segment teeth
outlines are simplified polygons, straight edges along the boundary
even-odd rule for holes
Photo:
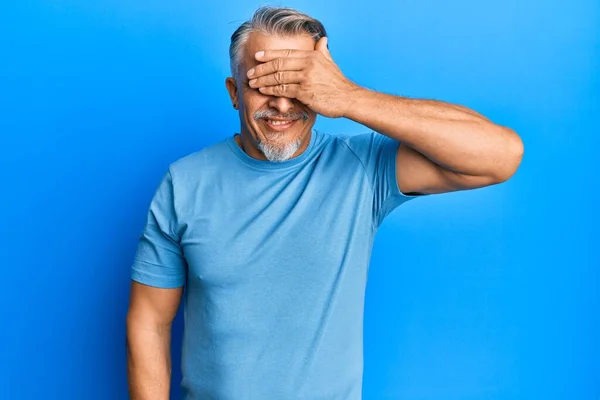
[[[293,121],[292,120],[282,121],[267,120],[269,124],[277,126],[278,125],[283,125],[288,124]]]

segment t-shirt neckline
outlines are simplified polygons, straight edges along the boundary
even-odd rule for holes
[[[245,164],[255,168],[266,170],[271,170],[286,169],[298,165],[306,160],[314,148],[316,140],[317,131],[313,128],[311,132],[309,143],[306,149],[298,156],[282,162],[275,162],[267,160],[262,160],[251,157],[239,146],[235,139],[236,134],[230,135],[227,139],[227,143],[234,154]]]

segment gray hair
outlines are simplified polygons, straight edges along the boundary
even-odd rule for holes
[[[230,64],[232,74],[235,78],[238,72],[238,68],[242,60],[242,50],[251,32],[260,32],[269,35],[287,37],[301,35],[309,35],[314,39],[315,43],[322,37],[327,36],[326,31],[322,23],[318,20],[307,15],[290,8],[282,7],[265,6],[257,9],[251,19],[241,24],[231,36],[231,43],[229,48]]]

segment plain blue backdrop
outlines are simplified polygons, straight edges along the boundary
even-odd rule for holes
[[[366,300],[364,399],[588,399],[600,398],[600,260],[598,151],[600,128],[600,3],[596,0],[411,1],[376,0],[356,1],[295,1],[284,3],[321,19],[329,31],[331,55],[350,79],[372,89],[404,96],[445,100],[473,108],[498,123],[515,129],[525,141],[525,156],[517,175],[505,184],[472,191],[444,194],[411,201],[393,212],[380,229],[374,249]],[[230,34],[262,3],[248,1],[20,0],[0,5],[0,264],[1,268],[0,399],[126,399],[125,319],[129,292],[129,268],[154,190],[170,162],[237,132],[240,124],[225,92]],[[319,118],[316,127],[329,133],[357,134],[368,130],[348,120]],[[181,316],[175,324],[173,395],[179,394]]]

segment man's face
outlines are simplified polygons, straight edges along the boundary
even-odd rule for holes
[[[258,150],[267,159],[274,161],[284,161],[300,154],[308,144],[312,127],[316,119],[316,113],[295,99],[265,95],[258,90],[248,86],[247,71],[260,63],[253,57],[256,52],[262,50],[285,49],[314,50],[314,40],[308,36],[280,37],[270,36],[256,32],[251,33],[243,51],[243,56],[237,77],[227,79],[226,83],[232,102],[239,105],[239,112],[242,132],[242,136],[246,136],[246,141]]]

